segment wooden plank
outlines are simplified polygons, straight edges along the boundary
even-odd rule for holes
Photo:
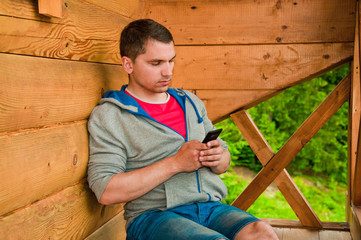
[[[321,228],[322,226],[320,220],[308,202],[292,179],[288,173],[286,169],[283,169],[274,181],[278,188],[300,220],[304,226],[316,227]],[[252,149],[263,166],[265,166],[275,154],[270,146],[257,127],[246,110],[241,110],[236,113],[231,115],[234,122],[240,130],[242,134]]]
[[[311,240],[319,240],[318,230],[300,229],[287,229],[287,228],[283,230],[282,237],[283,240],[306,240],[304,239]]]
[[[354,178],[356,166],[357,151],[359,134],[359,126],[361,117],[361,113],[360,74],[360,45],[359,38],[360,40],[359,25],[359,7],[357,6],[358,11],[356,11],[356,19],[354,49],[354,58],[351,66],[352,66],[351,90],[349,108],[349,114],[348,133],[349,131],[348,140],[348,194],[349,192],[347,200],[350,206],[351,203],[351,198],[353,194],[354,184]]]
[[[247,106],[254,104],[261,100],[267,99],[279,92],[278,91],[266,90],[195,90],[195,94],[204,102],[207,109],[208,117],[214,122],[218,122],[227,118],[228,118],[230,113],[234,112],[243,107],[248,108]],[[174,80],[174,83],[171,85],[176,85],[177,80]]]
[[[95,196],[87,186],[87,182],[85,181],[65,189],[14,213],[0,218],[0,233],[1,239],[83,239],[102,225],[118,213],[123,210],[123,204],[108,206],[101,205],[97,203]]]
[[[361,239],[361,207],[352,205],[351,208],[351,212],[349,216],[350,232],[353,240],[354,239]]]
[[[281,90],[311,79],[336,67],[343,63],[351,60],[353,55],[353,43],[333,43],[329,44],[293,44],[271,45],[248,45],[214,46],[180,46],[176,47],[177,57],[175,60],[174,77],[174,86],[187,89],[206,90]]]
[[[284,219],[276,219],[262,218],[262,222],[263,221],[269,224],[273,227],[282,228],[291,228],[308,229],[317,230],[317,229],[305,226],[298,220]],[[322,230],[343,231],[348,232],[350,231],[350,227],[348,223],[346,222],[322,222]]]
[[[354,33],[355,6],[356,0],[317,0],[277,1],[273,0],[257,1],[250,0],[240,1],[233,0],[221,1],[211,1],[199,0],[195,1],[163,0],[148,0],[143,17],[157,20],[169,28],[174,35],[175,41],[177,45],[242,44],[285,43],[324,42],[336,42],[353,41]]]
[[[348,75],[319,106],[306,120],[277,153],[268,163],[256,176],[250,184],[246,188],[238,198],[234,201],[233,205],[244,210],[248,209],[253,203],[272,182],[279,174],[292,160],[297,154],[318,131],[334,114],[343,104],[343,103],[349,99],[350,89],[350,75]]]
[[[353,204],[357,206],[361,206],[361,128],[360,126],[359,131],[358,145],[357,152],[356,161],[355,166],[354,177],[353,190],[352,188],[353,198]],[[361,127],[361,123],[360,121],[360,125]]]
[[[322,240],[351,240],[351,236],[349,232],[332,230],[321,230],[319,231],[318,232],[319,238],[317,239]],[[299,229],[273,227],[276,233],[279,238],[279,240],[287,239],[288,238],[295,232],[295,234],[302,234]],[[308,239],[307,236],[310,232],[306,232],[307,235],[304,236],[304,239]],[[285,238],[283,238],[283,234],[285,230],[285,233],[286,231]],[[312,232],[315,233],[315,232],[316,231]]]
[[[125,226],[126,222],[124,219],[123,215],[124,211],[122,211],[119,213],[114,217],[102,226],[99,228],[93,233],[84,239],[87,240],[117,240],[126,239],[126,233]]]
[[[107,11],[96,6],[79,0],[70,0],[66,2],[66,11],[63,18],[59,20],[55,20],[44,17],[36,13],[37,7],[30,1],[15,0],[14,4],[11,0],[5,0],[4,4],[0,9],[0,25],[5,26],[0,29],[0,51],[3,52],[46,57],[109,63],[115,63],[120,64],[119,41],[121,29],[131,20],[129,18]]]
[[[349,232],[333,231],[327,231],[323,230],[319,232],[319,236],[320,240],[352,240]]]
[[[283,240],[283,232],[284,228],[277,228],[273,227],[273,229],[278,237],[280,239],[278,240]]]
[[[140,16],[143,10],[144,6],[144,1],[142,0],[134,0],[130,1],[124,0],[109,0],[105,1],[101,0],[82,0],[84,1],[98,6],[106,10],[107,11],[113,12],[133,19],[137,19],[141,17]]]
[[[0,107],[1,111],[0,118],[0,132],[8,132],[26,128],[39,127],[60,122],[69,122],[86,119],[105,91],[109,89],[119,89],[121,85],[128,81],[126,73],[120,69],[118,65],[110,65],[91,63],[87,63],[13,55],[11,54],[0,54],[0,74],[2,77],[0,81]]]
[[[0,175],[4,177],[0,182],[0,201],[1,205],[0,212],[0,216],[36,201],[56,191],[58,191],[77,182],[86,176],[86,172],[88,160],[88,146],[87,121],[83,121],[41,129],[8,134],[0,136]]]
[[[354,69],[351,97],[352,97],[351,104],[352,104],[351,123],[352,124],[351,131],[351,167],[350,171],[351,177],[349,180],[351,181],[351,185],[352,201],[354,205],[361,205],[361,141],[361,130],[360,111],[361,107],[360,80],[359,69]],[[355,51],[354,62],[359,65],[354,67],[359,67],[360,59],[360,15],[361,7],[358,3],[358,12],[356,22],[357,22],[356,27],[357,26],[355,37],[355,46],[357,43],[357,47],[355,47]]]
[[[61,18],[63,15],[64,0],[38,0],[38,3],[39,13],[50,17],[54,17]]]

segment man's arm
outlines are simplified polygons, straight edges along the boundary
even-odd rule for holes
[[[119,173],[112,177],[100,199],[100,203],[106,205],[130,201],[140,197],[150,191],[176,174],[180,172],[189,172],[194,171],[202,167],[200,152],[206,149],[205,145],[196,140],[193,140],[185,143],[174,156],[169,157],[146,167],[129,172]]]

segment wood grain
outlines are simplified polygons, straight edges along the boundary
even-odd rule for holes
[[[123,215],[124,211],[122,211],[119,213],[106,223],[95,231],[95,232],[88,236],[85,240],[117,240],[126,239],[125,221]]]
[[[349,216],[348,221],[350,225],[350,232],[353,240],[354,239],[361,239],[361,208],[360,206],[356,206],[351,204],[350,209],[351,207],[351,211]]]
[[[235,112],[241,108],[245,108],[248,109],[248,107],[267,99],[279,93],[279,91],[265,90],[201,90],[194,90],[195,94],[203,101],[205,105],[207,110],[208,116],[214,123],[221,121],[229,117],[231,113]]]
[[[144,6],[144,0],[134,0],[130,1],[126,0],[109,0],[105,1],[101,0],[82,0],[84,1],[98,6],[108,11],[112,12],[134,19],[140,18],[140,16],[143,10]]]
[[[4,177],[0,183],[0,216],[14,210],[25,206],[43,198],[52,193],[58,191],[79,181],[86,176],[86,172],[88,160],[88,138],[86,121],[81,121],[70,124],[4,135],[0,136],[0,175]]]
[[[351,95],[350,101],[349,114],[349,157],[349,170],[348,175],[349,187],[350,195],[352,198],[351,202],[355,205],[361,205],[361,139],[361,102],[360,69],[360,20],[361,22],[360,15],[361,8],[358,3],[358,10],[356,22],[354,55],[353,68]]]
[[[351,60],[353,55],[353,43],[333,43],[331,44],[316,44],[250,45],[214,46],[180,46],[176,47],[177,56],[175,62],[173,86],[187,89],[204,90],[280,90],[299,84],[304,81],[309,80],[338,66],[341,64]]]
[[[50,17],[54,17],[61,18],[63,15],[63,8],[65,7],[63,3],[63,0],[38,0],[39,13]]]
[[[272,0],[256,1],[250,0],[238,1],[234,0],[218,1],[206,1],[202,0],[192,1],[188,0],[184,1],[174,0],[167,1],[163,0],[148,0],[142,17],[155,19],[170,29],[174,36],[176,44],[181,45],[242,44],[285,43],[328,42],[338,42],[353,41],[355,13],[355,0],[316,0],[280,1]]]
[[[13,3],[6,0],[4,4],[7,7],[0,7],[0,25],[5,26],[0,29],[0,51],[4,52],[45,57],[108,63],[120,63],[119,42],[121,29],[132,20],[124,16],[106,11],[96,5],[87,3],[80,0],[70,0],[66,1],[66,8],[63,17],[59,20],[42,16],[37,13],[36,6],[28,1],[17,0]],[[21,9],[20,15],[18,9]]]
[[[12,240],[15,239],[83,239],[94,231],[118,213],[123,210],[123,204],[107,206],[101,205],[97,203],[95,196],[87,186],[85,181],[65,189],[33,204],[10,215],[6,216],[0,218],[0,239]]]
[[[118,65],[111,65],[58,60],[32,57],[20,56],[9,54],[0,54],[0,74],[2,77],[0,87],[0,107],[1,111],[0,118],[0,132],[7,132],[36,127],[62,122],[69,122],[87,119],[90,113],[99,100],[104,92],[110,88],[120,88],[121,85],[127,82],[127,75],[122,71]]]

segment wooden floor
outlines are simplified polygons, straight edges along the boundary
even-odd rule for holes
[[[352,239],[350,234],[351,233],[347,231],[327,230],[310,230],[306,229],[288,228],[283,228],[273,227],[276,232],[280,240],[350,240]]]

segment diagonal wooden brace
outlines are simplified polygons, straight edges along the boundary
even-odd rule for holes
[[[343,104],[343,103],[349,99],[350,91],[350,75],[347,75],[341,82],[319,106],[305,121],[277,153],[264,167],[256,176],[253,180],[233,203],[235,207],[242,206],[242,210],[247,210],[275,179],[308,142],[337,111]]]
[[[320,220],[293,180],[288,173],[286,169],[283,169],[280,173],[275,179],[275,183],[293,210],[298,217],[301,223],[305,226],[318,228],[322,227]],[[241,110],[231,115],[231,117],[252,149],[264,167],[275,154],[259,130],[246,110]],[[242,206],[238,206],[236,207],[242,208]]]

